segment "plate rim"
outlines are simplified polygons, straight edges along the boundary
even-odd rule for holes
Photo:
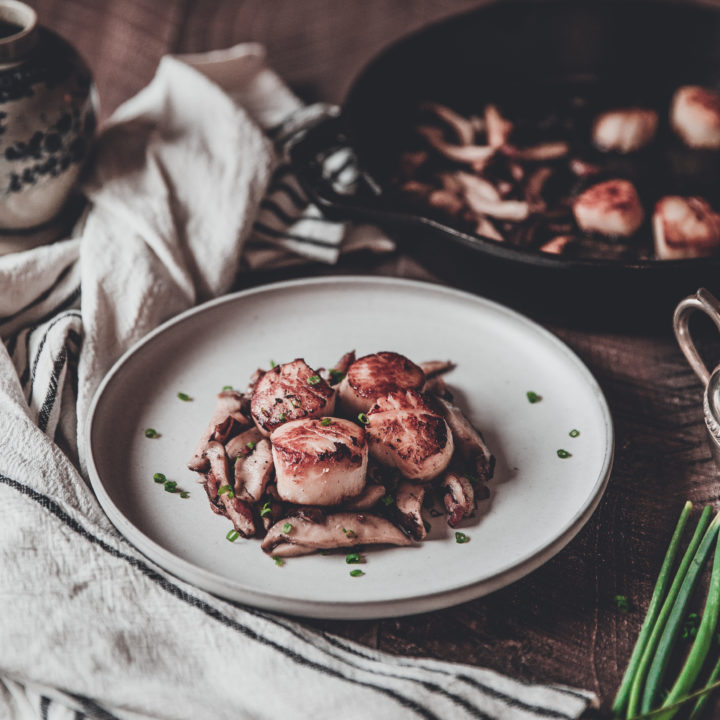
[[[248,288],[223,295],[187,309],[163,322],[131,346],[113,363],[94,392],[83,429],[86,452],[86,467],[92,488],[103,511],[123,537],[160,568],[199,589],[261,609],[302,617],[326,619],[374,619],[412,615],[453,606],[494,592],[528,575],[559,553],[584,527],[596,509],[605,493],[613,467],[615,445],[614,426],[607,401],[596,379],[581,358],[560,338],[527,316],[491,299],[442,284],[414,279],[367,275],[333,275],[280,281]],[[590,387],[603,416],[603,463],[588,498],[554,539],[517,560],[512,566],[481,580],[440,591],[403,598],[363,601],[324,601],[279,597],[275,594],[241,586],[238,582],[224,577],[177,556],[149,537],[129,520],[110,497],[97,470],[93,450],[93,421],[105,391],[125,363],[143,347],[188,318],[209,311],[219,306],[240,301],[245,297],[304,287],[345,284],[368,284],[423,289],[482,306],[513,318],[547,340],[576,366]]]

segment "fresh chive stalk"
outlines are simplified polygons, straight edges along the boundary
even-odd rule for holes
[[[707,698],[712,692],[720,687],[720,680],[711,683],[698,690],[691,693],[681,698],[669,706],[658,708],[649,712],[634,716],[632,720],[655,720],[661,717],[665,713],[671,710],[677,710],[690,701],[696,700],[696,703]]]
[[[681,670],[663,705],[664,709],[673,704],[690,692],[702,668],[713,641],[720,610],[720,545],[717,541],[717,529],[720,525],[720,512],[710,527],[716,526],[713,535],[716,542],[712,573],[701,622],[694,641]],[[677,713],[677,709],[669,709],[661,718],[672,718]]]
[[[694,555],[668,617],[667,623],[662,633],[652,662],[648,672],[647,680],[643,694],[641,708],[642,712],[648,712],[657,704],[669,660],[676,641],[682,626],[688,604],[717,535],[720,525],[720,512],[713,519],[705,532],[698,548]]]
[[[709,698],[712,690],[719,685],[717,681],[720,674],[720,658],[719,658],[712,670],[705,685],[703,694],[698,697],[688,718],[688,720],[698,720],[702,714]]]
[[[666,595],[671,573],[682,535],[687,524],[692,507],[692,503],[688,501],[684,506],[678,520],[664,559],[654,589],[647,612],[630,659],[612,707],[612,711],[615,716],[621,716],[628,707],[632,689],[637,678],[643,656],[661,610],[662,605]]]
[[[653,623],[650,634],[635,672],[631,687],[627,714],[628,718],[636,715],[639,711],[646,678],[667,622],[690,565],[710,522],[711,509],[708,505],[702,512],[694,533],[677,569],[671,586],[665,597]],[[671,543],[677,539],[679,546],[679,535],[674,534]],[[668,579],[670,567],[668,565]]]

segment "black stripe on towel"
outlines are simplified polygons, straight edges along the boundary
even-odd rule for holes
[[[41,409],[38,416],[38,426],[44,432],[46,431],[51,413],[54,406],[57,394],[59,376],[67,361],[67,350],[64,348],[54,361],[52,373],[50,379],[47,393]]]
[[[26,361],[26,365],[20,379],[21,385],[24,386],[30,380],[30,384],[28,397],[31,397],[38,363],[48,336],[52,328],[60,322],[71,317],[82,317],[79,311],[66,313],[56,318],[50,324],[43,335],[32,363],[32,373],[30,370],[29,353],[30,337],[33,331],[29,331],[26,341],[27,352]],[[35,329],[40,326],[36,326]]]
[[[272,195],[277,192],[281,192],[286,195],[297,209],[301,210],[307,207],[310,201],[305,197],[296,189],[292,185],[287,182],[273,182],[270,187],[268,194]]]
[[[49,708],[51,704],[51,699],[43,695],[40,700],[40,705],[39,707],[41,720],[48,720],[48,716]]]
[[[298,222],[309,220],[324,223],[333,223],[335,222],[321,215],[315,216],[300,215],[293,217],[288,214],[277,202],[267,198],[260,203],[261,208],[270,212],[282,222],[288,225],[292,225]]]
[[[564,720],[571,720],[576,716],[572,714],[527,703],[515,697],[502,692],[467,675],[453,673],[443,669],[425,666],[420,660],[415,662],[425,671],[437,673],[451,678],[455,678],[475,687],[486,695],[502,702],[514,708],[532,713],[543,717],[556,718]],[[368,660],[374,661],[373,657],[354,647],[345,645],[341,640],[322,632],[322,637],[329,643],[346,651]],[[412,668],[412,666],[400,661],[398,666]],[[573,693],[585,699],[588,699],[579,693]]]
[[[172,596],[199,610],[209,617],[249,638],[278,652],[297,664],[331,677],[373,690],[394,700],[407,709],[428,720],[441,720],[433,712],[411,699],[391,689],[346,676],[338,670],[315,661],[260,634],[251,628],[231,618],[206,602],[190,594],[168,580],[155,570],[137,558],[122,552],[91,533],[70,516],[52,498],[0,473],[0,482],[28,497],[54,516],[70,529],[91,543],[98,546],[112,557],[123,560]]]
[[[311,238],[290,233],[275,229],[258,222],[254,222],[253,228],[256,232],[267,235],[274,238],[292,240],[306,244],[333,249],[338,249],[338,244],[332,242]]]
[[[6,324],[41,303],[49,297],[52,293],[62,282],[74,266],[75,260],[61,271],[53,283],[44,291],[34,299],[16,312],[0,318],[0,325]]]

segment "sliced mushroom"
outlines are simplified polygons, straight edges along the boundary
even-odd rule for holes
[[[480,481],[485,482],[491,479],[494,473],[495,459],[485,442],[481,434],[472,424],[459,407],[445,399],[439,397],[438,401],[443,411],[444,417],[452,432],[455,442],[455,447],[464,461],[475,465]]]
[[[490,201],[473,192],[468,191],[466,194],[466,199],[469,206],[474,212],[502,220],[509,220],[518,222],[524,220],[528,217],[530,210],[527,202],[514,200],[505,200],[498,202]]]
[[[720,148],[720,92],[699,86],[684,86],[677,90],[672,100],[670,118],[671,124],[675,131],[688,146],[695,148],[715,149]]]
[[[606,151],[615,151],[621,153],[628,153],[639,149],[651,142],[656,132],[658,124],[658,115],[654,110],[642,108],[629,108],[625,109],[611,110],[600,114],[595,120],[592,132],[593,144],[601,150]]]
[[[521,161],[542,162],[554,160],[564,157],[569,153],[570,149],[569,144],[563,141],[556,141],[538,144],[538,145],[521,148],[507,145],[503,149],[503,153],[509,157]]]
[[[400,157],[399,167],[400,175],[405,178],[410,178],[414,176],[417,171],[427,160],[429,156],[428,152],[424,150],[420,150],[416,151],[403,153]]]
[[[451,401],[452,399],[452,394],[443,380],[442,376],[438,375],[428,379],[423,389],[423,393],[433,395],[444,398]]]
[[[212,487],[215,491],[215,497],[211,497],[211,505],[216,496],[223,505],[225,513],[232,522],[235,530],[244,537],[252,537],[255,533],[255,525],[252,510],[248,504],[234,495],[234,491],[220,493],[219,490],[226,486],[230,491],[234,486],[234,482],[230,478],[227,455],[224,448],[219,442],[211,441],[208,445],[205,453],[210,463],[210,473],[213,477]]]
[[[281,519],[272,526],[262,543],[262,549],[276,557],[290,557],[308,554],[318,550],[353,547],[359,545],[384,544],[407,546],[412,544],[411,540],[388,520],[377,516],[361,513],[343,512],[328,515],[317,522],[304,517],[289,517]]]
[[[628,180],[612,179],[592,186],[575,199],[573,210],[578,226],[586,232],[594,232],[610,237],[628,237],[635,233],[643,223],[644,213],[635,187]]]
[[[452,527],[456,527],[464,518],[473,516],[475,509],[475,496],[471,482],[465,477],[453,471],[449,471],[444,474],[441,483],[441,488],[443,492],[443,499],[448,515],[448,524]]]
[[[471,193],[490,202],[501,202],[502,198],[494,185],[487,180],[476,175],[459,171],[453,174],[463,190],[468,193]]]
[[[265,436],[254,426],[232,438],[226,443],[225,448],[226,453],[231,460],[238,457],[246,454]]]
[[[419,134],[426,139],[428,143],[444,156],[457,162],[470,165],[477,171],[483,170],[496,150],[490,146],[468,145],[454,145],[445,141],[441,129],[430,126],[418,126],[416,129]]]
[[[504,146],[508,141],[513,129],[513,123],[502,116],[495,104],[490,104],[485,107],[485,121],[488,143],[493,148],[499,148]]]
[[[427,535],[422,516],[422,506],[427,487],[403,479],[398,485],[395,500],[395,516],[399,524],[416,540],[423,540]]]
[[[218,394],[217,399],[216,407],[209,423],[206,429],[203,433],[197,446],[192,456],[187,465],[189,469],[199,472],[205,472],[209,466],[209,462],[204,454],[210,441],[212,440],[217,427],[226,421],[228,417],[235,413],[240,413],[242,408],[243,395],[235,391],[224,391]]]
[[[720,217],[702,197],[691,197],[665,196],[657,203],[653,217],[653,226],[656,257],[663,259],[677,259],[708,256],[720,247]]]
[[[600,166],[578,158],[574,158],[570,160],[569,167],[572,173],[578,177],[583,178],[597,175],[601,170]]]
[[[559,255],[563,253],[568,245],[574,241],[574,236],[568,235],[560,235],[554,237],[549,241],[540,247],[540,251],[550,254]]]
[[[445,190],[433,190],[427,198],[427,202],[430,206],[443,211],[451,215],[456,215],[463,209],[464,205],[463,200],[457,196]]]
[[[496,228],[493,223],[483,216],[477,216],[475,229],[474,232],[481,237],[497,241],[498,242],[504,242],[505,239]]]
[[[236,458],[234,465],[234,489],[236,495],[241,499],[253,503],[258,502],[265,492],[266,487],[273,475],[274,468],[270,441],[265,438],[258,440],[251,450],[243,455]]]
[[[528,204],[533,210],[537,212],[545,209],[546,204],[542,195],[545,185],[553,174],[553,169],[549,167],[540,167],[531,173],[527,180],[524,191],[525,199]]]
[[[451,128],[457,139],[463,145],[472,145],[474,138],[475,130],[471,121],[453,110],[441,104],[432,102],[426,102],[422,104],[421,109],[430,111],[442,120],[445,124]]]
[[[344,502],[342,506],[344,510],[353,511],[358,511],[367,510],[375,506],[387,492],[384,486],[373,483],[368,483],[360,496],[351,500]]]
[[[456,367],[452,361],[448,360],[444,361],[428,361],[420,363],[419,366],[427,379],[431,378],[435,376],[443,374],[452,370]]]

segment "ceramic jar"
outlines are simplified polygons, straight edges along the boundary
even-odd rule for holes
[[[0,0],[0,253],[29,248],[56,238],[61,231],[63,214],[87,154],[96,127],[97,99],[90,71],[73,47],[53,32],[39,25],[35,11],[23,3],[12,0]]]

